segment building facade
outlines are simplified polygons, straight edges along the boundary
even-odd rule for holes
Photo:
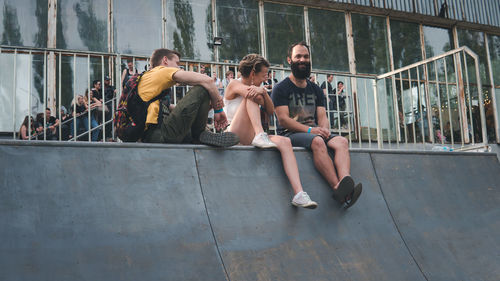
[[[118,85],[124,58],[133,58],[136,68],[143,69],[147,58],[155,48],[164,47],[180,51],[188,69],[196,70],[196,64],[213,64],[220,77],[247,53],[259,53],[266,57],[278,72],[278,79],[287,75],[286,53],[289,43],[304,40],[311,46],[312,64],[317,82],[324,82],[328,73],[335,74],[335,82],[342,81],[350,92],[363,94],[366,105],[374,103],[372,87],[366,82],[378,75],[440,55],[465,45],[479,56],[480,81],[470,81],[469,98],[473,99],[475,91],[483,96],[487,133],[490,142],[499,142],[498,123],[500,100],[500,2],[493,0],[344,0],[339,1],[325,0],[258,1],[254,0],[159,0],[143,1],[121,0],[0,0],[2,19],[0,23],[0,70],[0,132],[12,132],[18,129],[26,114],[39,111],[46,107],[69,106],[76,93],[81,95],[90,85],[90,81],[109,74]],[[448,111],[450,118],[446,121],[458,128],[459,124],[453,124],[452,111],[459,112],[461,87],[457,77],[451,87],[449,97],[441,102],[420,102],[417,95],[416,101],[421,107],[401,104],[402,120],[410,121],[426,114],[430,120],[431,108],[439,106],[436,110]],[[370,129],[370,111],[361,110],[365,105],[352,106],[352,111],[359,111],[353,116],[346,114],[353,124]],[[409,72],[407,86],[401,83],[400,92],[405,92],[410,101],[414,98],[411,76],[417,77]],[[384,124],[390,131],[399,125],[390,123],[396,114],[393,108]],[[215,37],[222,38],[222,45],[214,45]],[[474,107],[481,99],[475,99],[470,105]],[[421,105],[430,109],[422,111]],[[466,94],[463,103],[468,103]]]

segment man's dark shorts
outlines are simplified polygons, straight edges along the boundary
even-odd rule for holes
[[[339,135],[335,134],[330,134],[330,136],[326,139],[325,139],[319,135],[310,133],[299,132],[293,133],[287,133],[283,136],[290,137],[291,141],[293,147],[304,147],[310,150],[313,139],[315,136],[322,138],[325,142],[325,144],[330,140]]]

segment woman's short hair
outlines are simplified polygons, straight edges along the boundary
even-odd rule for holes
[[[248,77],[252,71],[252,70],[256,73],[260,72],[262,69],[262,67],[269,67],[270,65],[268,61],[263,57],[261,55],[255,54],[247,54],[241,61],[239,65],[239,71],[243,77]]]

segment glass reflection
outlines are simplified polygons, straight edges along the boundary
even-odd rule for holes
[[[114,0],[113,6],[114,12],[114,21],[115,51],[119,53],[130,54],[151,55],[153,50],[162,46],[161,42],[162,36],[161,34],[162,30],[162,8],[161,1],[152,1]]]
[[[296,42],[305,40],[303,12],[303,7],[275,4],[266,2],[264,5],[265,13],[266,33],[267,55],[269,62],[276,64],[287,64],[286,59],[288,46]]]
[[[422,60],[421,50],[420,43],[420,38],[419,25],[415,23],[408,23],[397,21],[390,20],[390,24],[393,56],[394,62],[394,68],[397,69],[417,62]]]
[[[31,1],[29,0],[0,0],[0,5],[2,16],[0,22],[0,41],[2,45],[21,46],[47,47],[47,30],[48,0]]]
[[[217,0],[216,4],[217,10],[218,31],[218,36],[224,39],[223,44],[219,48],[220,53],[219,56],[221,60],[228,60],[232,62],[238,62],[244,55],[251,53],[259,53],[259,26],[258,1],[230,0]]]
[[[166,14],[167,22],[167,44],[168,48],[174,49],[180,52],[183,58],[209,61],[213,59],[213,51],[211,45],[213,38],[212,28],[211,1],[209,0],[167,0]]]
[[[107,45],[108,40],[107,27],[107,0],[58,0],[57,24],[57,48],[96,51],[100,51],[104,52],[108,50]]]
[[[484,84],[490,84],[488,79],[486,79],[487,75],[487,69],[486,65],[487,61],[486,57],[486,53],[484,37],[484,33],[482,32],[467,30],[457,29],[459,45],[462,46],[466,46],[468,47],[479,56],[479,67],[481,82]],[[475,70],[471,62],[472,67],[469,67],[469,73],[474,73],[473,77],[475,74]],[[473,78],[475,82],[475,77]]]
[[[352,20],[354,41],[354,45],[356,61],[356,68],[358,73],[382,74],[389,71],[390,67],[387,51],[387,42],[386,23],[384,18],[357,14],[352,14]]]
[[[425,49],[426,58],[430,58],[441,54],[451,50],[452,46],[453,38],[452,31],[448,29],[428,26],[423,26]]]
[[[312,66],[316,69],[325,69],[349,72],[349,67],[345,22],[345,18],[344,13],[324,10],[313,9],[309,9],[310,36],[312,59]]]

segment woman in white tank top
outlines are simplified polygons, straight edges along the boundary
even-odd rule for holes
[[[239,66],[239,70],[242,74],[241,81],[237,80],[233,80],[228,86],[225,91],[224,102],[226,115],[230,125],[227,130],[238,135],[240,139],[240,143],[244,145],[253,145],[260,148],[265,148],[276,147],[280,152],[282,159],[285,172],[289,180],[295,195],[292,200],[292,204],[296,206],[313,209],[317,207],[317,203],[311,200],[302,187],[299,175],[298,167],[291,143],[290,139],[286,137],[274,135],[269,136],[264,132],[261,122],[261,107],[265,110],[266,114],[271,115],[274,111],[274,106],[270,97],[265,88],[260,85],[267,79],[269,64],[262,56],[255,54],[249,54],[242,59]]]

